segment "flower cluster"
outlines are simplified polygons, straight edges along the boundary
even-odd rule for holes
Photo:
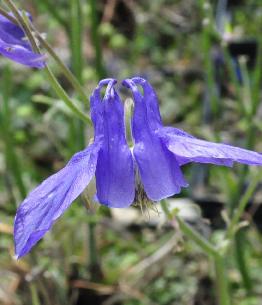
[[[18,25],[13,23],[8,19],[0,14],[0,54],[16,62],[26,66],[37,68],[44,68],[46,59],[44,55],[35,53],[32,48],[23,31]],[[32,20],[31,16],[28,13],[28,17]]]
[[[144,195],[139,198],[145,197],[152,201],[157,201],[180,192],[182,187],[189,186],[182,175],[181,166],[190,162],[210,163],[218,165],[231,166],[236,162],[252,165],[262,165],[262,155],[255,152],[223,144],[213,143],[198,139],[183,131],[175,128],[163,126],[161,118],[156,94],[150,84],[142,78],[136,77],[124,80],[122,84],[133,92],[134,108],[131,121],[132,134],[134,146],[131,150],[128,144],[125,133],[123,104],[115,88],[116,80],[112,79],[102,80],[92,93],[90,101],[91,105],[91,115],[95,130],[94,142],[84,150],[75,154],[64,168],[47,179],[34,189],[21,204],[17,212],[14,231],[16,256],[20,257],[26,254],[37,243],[69,206],[84,190],[95,175],[97,192],[96,197],[99,202],[109,207],[122,208],[131,205],[137,197],[136,191],[142,187],[136,187],[137,176],[143,185]],[[101,98],[101,88],[107,85],[105,95]]]

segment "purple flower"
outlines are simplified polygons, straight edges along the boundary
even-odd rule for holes
[[[122,207],[130,205],[134,198],[134,168],[132,155],[125,138],[124,115],[123,106],[118,95],[113,87],[116,81],[111,79],[107,79],[100,82],[98,86],[94,91],[91,97],[91,115],[95,131],[94,143],[88,146],[86,149],[75,154],[64,168],[47,179],[31,192],[27,198],[23,201],[19,207],[16,215],[14,228],[15,248],[16,256],[20,257],[26,254],[43,235],[50,229],[53,224],[69,206],[84,190],[95,174],[96,176],[97,198],[103,204],[113,207]],[[101,100],[101,89],[103,85],[108,85],[103,100]]]
[[[44,55],[35,53],[32,48],[25,35],[22,29],[17,25],[13,23],[8,19],[0,14],[0,54],[14,61],[26,66],[37,68],[44,68],[46,59]],[[30,15],[27,16],[31,19]]]
[[[96,175],[97,200],[102,204],[112,207],[127,207],[135,201],[157,201],[180,192],[181,188],[187,186],[180,167],[181,165],[191,162],[211,163],[219,165],[232,166],[234,161],[252,165],[262,165],[262,154],[223,144],[213,143],[198,139],[179,129],[163,126],[159,110],[156,94],[148,82],[141,78],[125,79],[122,84],[131,89],[134,99],[134,110],[132,118],[132,134],[134,141],[134,146],[132,150],[128,147],[125,135],[124,116],[123,106],[114,86],[116,81],[112,79],[102,80],[91,96],[91,115],[95,132],[94,142],[84,150],[75,154],[65,167],[55,174],[47,179],[30,193],[28,197],[22,202],[17,212],[14,231],[16,256],[20,257],[26,254],[37,243],[75,199],[82,193],[92,178]],[[101,99],[101,88],[107,84],[105,95]],[[139,91],[137,86],[142,86],[143,94]]]

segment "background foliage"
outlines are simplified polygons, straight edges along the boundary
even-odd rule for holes
[[[92,136],[92,129],[79,121],[57,97],[46,80],[43,72],[27,69],[0,57],[1,128],[0,154],[0,304],[48,304],[123,304],[127,305],[150,304],[194,304],[209,305],[217,304],[213,267],[207,255],[200,250],[197,245],[183,237],[177,222],[168,223],[154,211],[143,211],[142,216],[139,207],[116,211],[94,205],[83,207],[82,200],[77,200],[40,243],[35,247],[30,255],[18,261],[14,260],[12,228],[16,207],[30,190],[46,177],[63,166],[73,153],[84,147]],[[100,78],[105,76],[120,79],[135,75],[146,77],[157,90],[165,123],[188,131],[199,137],[214,141],[229,142],[236,145],[262,151],[261,64],[261,46],[262,8],[259,0],[241,1],[228,1],[227,15],[231,17],[219,28],[225,14],[219,6],[223,1],[132,0],[83,1],[65,0],[49,1],[26,0],[17,2],[18,6],[32,13],[36,26],[66,65],[71,69],[82,84],[88,97]],[[216,244],[223,242],[223,233],[250,182],[255,179],[257,169],[237,165],[232,169],[189,165],[184,169],[191,186],[172,202],[176,206],[188,207],[184,215],[198,232]],[[227,276],[233,304],[250,305],[262,303],[261,283],[262,259],[261,231],[262,227],[262,184],[258,184],[254,193],[248,199],[248,204],[242,217],[242,227],[235,236],[226,259]],[[75,93],[55,62],[50,57],[48,64],[69,95],[88,113],[88,104]],[[237,55],[232,50],[232,43],[248,44],[245,51],[237,44]],[[122,96],[130,97],[124,90]]]

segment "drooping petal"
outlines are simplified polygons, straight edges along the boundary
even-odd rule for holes
[[[35,53],[32,48],[22,29],[18,25],[14,24],[8,19],[5,17],[0,15],[0,54],[16,62],[26,66],[40,69],[45,67],[46,57],[45,55]],[[31,20],[31,16],[27,13],[27,14]]]
[[[135,141],[135,144],[133,152],[136,160],[144,187],[148,197],[153,201],[157,201],[180,192],[182,187],[186,187],[187,185],[176,159],[162,143],[154,131],[155,119],[158,115],[158,113],[154,113],[154,107],[151,108],[151,111],[148,111],[145,98],[141,94],[132,80],[126,79],[123,83],[123,85],[131,89],[134,97],[135,104],[132,122],[132,134]]]
[[[15,219],[14,229],[15,251],[17,258],[21,257],[28,253],[33,246],[41,239],[46,232],[50,230],[54,222],[58,219],[85,188],[95,174],[98,154],[100,147],[99,141],[96,141],[84,150],[75,154],[64,168],[44,181],[30,193],[26,199],[21,204],[18,209]]]
[[[91,98],[91,103],[103,111],[103,128],[99,127],[96,128],[96,134],[103,133],[103,143],[98,157],[96,174],[97,197],[99,202],[110,207],[117,207],[117,208],[129,206],[133,202],[135,194],[135,177],[133,161],[131,152],[127,144],[125,134],[123,106],[118,95],[113,87],[115,81],[110,79],[100,82],[98,89],[96,88]],[[100,95],[101,87],[107,84],[108,86],[104,97],[102,100]],[[93,113],[93,117],[97,122],[97,117],[96,113]]]
[[[177,159],[181,160],[181,164],[185,164],[191,162],[208,163],[227,166],[232,166],[234,162],[237,162],[250,165],[262,165],[262,154],[252,151],[228,145],[224,144],[210,142],[193,137],[186,133],[178,129],[173,128],[169,127],[170,128],[162,128],[157,131],[158,136],[162,139],[166,146],[177,158]]]
[[[19,45],[13,45],[5,43],[0,39],[0,54],[14,61],[26,66],[34,68],[38,68],[40,69],[45,67],[45,64],[46,58],[44,55],[35,53]]]
[[[25,34],[21,27],[16,24],[12,23],[10,20],[5,17],[1,15],[0,16],[0,37],[5,43],[19,45],[23,45],[26,49],[31,49],[27,39],[25,38]],[[32,16],[27,13],[28,17],[29,15],[30,20],[32,20]],[[13,17],[13,16],[10,12],[10,16]]]

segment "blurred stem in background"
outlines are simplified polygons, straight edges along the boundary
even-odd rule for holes
[[[258,62],[255,66],[255,70],[253,74],[253,78],[250,77],[251,73],[247,68],[247,62],[246,58],[239,58],[240,70],[243,77],[243,83],[241,87],[242,96],[245,100],[242,102],[246,109],[245,114],[245,121],[247,128],[246,144],[246,148],[253,150],[256,136],[255,117],[258,109],[259,103],[259,98],[261,71],[260,61],[261,59],[261,53],[258,57],[257,62]],[[235,236],[235,254],[238,267],[241,274],[244,286],[248,294],[252,294],[252,281],[249,272],[249,268],[247,264],[246,255],[246,244],[247,244],[245,231],[242,228]],[[242,166],[238,186],[237,193],[233,192],[231,198],[231,215],[239,204],[243,190],[245,186],[246,178],[249,170],[247,166]],[[252,91],[251,88],[251,82],[252,84]]]
[[[70,33],[70,26],[67,21],[65,17],[63,16],[62,15],[60,10],[58,9],[54,9],[54,4],[52,0],[41,0],[40,2],[40,4],[38,0],[37,0],[37,4],[40,5],[44,6],[47,10],[50,15],[65,29],[68,34]]]
[[[97,8],[97,2],[99,1],[93,0],[88,0],[88,2],[90,6],[91,29],[91,33],[92,41],[95,53],[95,63],[96,73],[98,80],[99,80],[106,77],[106,73],[105,68],[103,62],[101,39],[99,31],[98,15]]]
[[[70,6],[71,10],[70,14],[71,18],[70,17],[71,23],[70,28],[71,30],[70,35],[71,55],[71,59],[73,71],[75,75],[80,83],[84,83],[82,78],[83,74],[83,63],[84,65],[83,56],[83,23],[81,9],[81,5],[80,0],[70,0]]]
[[[5,156],[7,167],[7,176],[10,170],[11,174],[16,183],[20,196],[20,200],[25,197],[27,193],[26,189],[21,172],[20,167],[20,163],[15,150],[14,136],[13,132],[12,121],[12,111],[10,103],[10,94],[12,90],[12,83],[13,85],[12,78],[10,68],[6,65],[3,70],[2,75],[1,89],[2,95],[2,105],[0,121],[1,133],[3,137],[5,144]],[[16,208],[16,203],[14,203],[14,207]]]
[[[220,138],[218,130],[218,115],[221,114],[221,109],[222,107],[220,103],[218,85],[215,79],[215,69],[213,60],[212,55],[213,40],[215,35],[214,30],[212,26],[214,22],[212,7],[208,1],[202,1],[202,17],[203,15],[202,24],[203,31],[202,40],[202,44],[204,67],[206,79],[206,87],[204,109],[204,123],[210,123],[212,120],[212,124],[215,128],[214,129],[215,140],[220,142]]]
[[[73,72],[77,79],[80,84],[84,83],[83,82],[83,40],[83,23],[81,9],[81,5],[80,0],[70,0],[70,34],[69,36],[71,56],[71,64]],[[69,143],[71,150],[71,154],[75,153],[75,152],[84,148],[85,146],[85,137],[84,132],[85,128],[84,124],[77,119],[69,120]],[[85,107],[88,105],[84,105]]]

